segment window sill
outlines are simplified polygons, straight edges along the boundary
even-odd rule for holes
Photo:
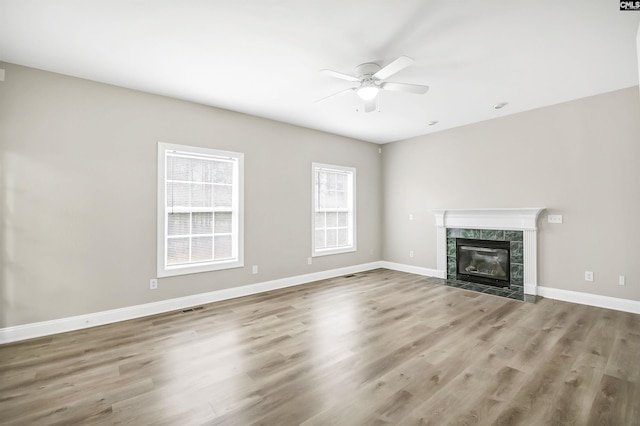
[[[194,266],[189,265],[180,267],[176,267],[168,269],[159,269],[157,272],[157,277],[159,278],[191,274],[196,273],[208,272],[245,267],[243,261],[232,261],[198,265]]]
[[[354,246],[350,247],[343,248],[329,249],[317,251],[314,251],[311,256],[312,257],[319,257],[323,256],[339,254],[352,252],[356,252],[356,248],[357,247]]]

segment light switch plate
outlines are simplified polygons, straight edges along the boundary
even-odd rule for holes
[[[548,223],[554,223],[559,224],[563,223],[563,216],[561,215],[548,215]]]

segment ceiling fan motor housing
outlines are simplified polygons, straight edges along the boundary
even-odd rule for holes
[[[355,75],[364,80],[368,80],[372,79],[373,74],[374,74],[382,68],[378,64],[372,63],[364,63],[355,67]]]

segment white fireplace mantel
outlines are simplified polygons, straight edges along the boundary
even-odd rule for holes
[[[510,209],[443,209],[433,210],[436,219],[437,235],[437,269],[446,278],[447,270],[447,243],[446,228],[513,230],[523,231],[524,285],[525,294],[537,295],[537,218],[544,208],[512,208]]]

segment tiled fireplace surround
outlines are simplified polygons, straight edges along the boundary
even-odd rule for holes
[[[457,272],[456,253],[456,239],[459,238],[510,242],[510,287],[518,289],[523,293],[523,231],[471,229],[447,228],[447,279],[456,279]]]
[[[511,289],[524,296],[525,300],[534,301],[537,293],[537,219],[543,208],[516,208],[512,209],[471,209],[465,210],[459,209],[433,210],[436,219],[437,233],[437,268],[442,277],[452,280],[456,278],[455,238],[460,238],[510,241],[511,259]],[[487,292],[494,294],[502,294],[499,290],[492,291],[490,288]]]

